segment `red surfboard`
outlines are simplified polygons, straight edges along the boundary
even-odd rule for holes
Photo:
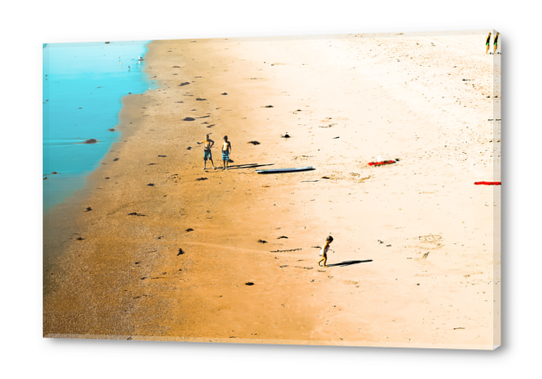
[[[501,185],[501,182],[492,182],[482,181],[480,181],[478,182],[473,183],[476,185]]]
[[[393,164],[397,162],[394,160],[386,160],[388,161],[376,162],[369,162],[368,164],[371,166],[376,166],[380,165]]]

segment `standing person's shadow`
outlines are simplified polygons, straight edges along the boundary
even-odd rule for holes
[[[341,263],[329,264],[326,266],[330,267],[342,267],[356,264],[365,263],[369,263],[373,261],[372,259],[368,260],[362,260],[364,261],[358,260],[354,260],[339,262]]]
[[[229,170],[230,169],[241,169],[256,168],[261,167],[275,165],[273,164],[263,164],[253,163],[251,164],[246,164],[228,165]]]

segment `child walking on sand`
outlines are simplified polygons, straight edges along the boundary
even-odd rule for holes
[[[327,263],[327,254],[330,245],[333,240],[333,238],[332,236],[328,236],[324,245],[321,250],[320,255],[322,257],[318,263],[319,267],[320,265],[320,264],[323,260],[323,267],[329,267],[325,264]]]

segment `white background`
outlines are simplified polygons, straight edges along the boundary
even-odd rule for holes
[[[182,1],[50,1],[3,2],[1,23],[2,39],[0,66],[3,87],[0,93],[1,119],[1,202],[2,240],[0,255],[0,297],[1,359],[0,372],[8,377],[39,377],[43,378],[184,377],[353,377],[462,378],[536,376],[541,319],[538,310],[542,250],[538,241],[540,220],[540,143],[542,124],[539,118],[541,81],[541,53],[537,28],[540,14],[535,1],[432,1],[426,0],[350,1],[191,1],[189,5]],[[468,30],[493,28],[500,31],[503,63],[503,144],[504,156],[503,179],[503,346],[495,351],[469,351],[197,344],[165,342],[56,340],[41,339],[41,263],[41,153],[41,62],[42,43],[91,41],[294,35],[338,33]]]

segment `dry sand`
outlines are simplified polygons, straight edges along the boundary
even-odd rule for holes
[[[159,82],[159,89],[125,97],[119,127],[123,135],[89,179],[86,189],[50,212],[44,219],[44,336],[50,337],[105,338],[234,342],[490,349],[500,344],[500,186],[474,186],[475,181],[500,181],[500,121],[500,73],[500,55],[484,55],[486,31],[461,33],[336,36],[332,37],[153,41],[146,58],[148,75]],[[224,134],[232,141],[231,170],[203,170],[203,148],[195,142],[203,140],[207,132],[216,143],[213,152],[215,166],[222,167],[220,148]],[[274,175],[256,175],[254,165],[270,168],[313,166],[315,171]],[[330,232],[334,236],[327,268],[318,267],[319,249]],[[366,165],[378,157],[401,160],[395,164],[376,168]]]

